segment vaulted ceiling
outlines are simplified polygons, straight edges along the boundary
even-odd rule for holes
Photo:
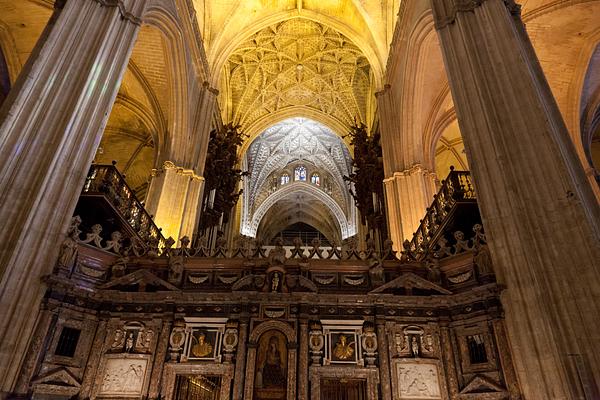
[[[240,124],[243,130],[251,134],[284,116],[310,116],[325,122],[332,118],[344,131],[356,121],[367,122],[374,99],[373,78],[369,62],[358,47],[347,37],[329,26],[307,19],[298,17],[271,25],[257,32],[241,43],[229,57],[222,71],[220,103],[224,120]]]
[[[268,214],[273,214],[270,208],[281,209],[281,204],[298,204],[298,207],[288,207],[286,212],[277,212],[277,219],[295,222],[300,214],[317,216],[330,228],[334,226],[338,227],[336,234],[323,233],[335,240],[352,235],[355,229],[355,208],[343,177],[349,175],[352,167],[352,161],[347,146],[332,130],[320,123],[309,119],[297,117],[285,120],[268,128],[253,141],[244,157],[244,167],[250,174],[244,181],[242,231],[246,235],[255,236],[263,218]],[[309,171],[306,181],[294,182],[294,169],[298,166],[304,166]],[[322,180],[318,186],[310,183],[310,176],[314,173],[318,173]],[[282,185],[280,178],[284,173],[291,177],[291,182]]]

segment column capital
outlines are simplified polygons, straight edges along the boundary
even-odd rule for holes
[[[216,96],[219,94],[219,90],[210,86],[210,84],[207,80],[202,83],[202,87],[210,93]]]
[[[157,176],[166,171],[167,170],[175,170],[176,174],[180,175],[189,176],[192,180],[204,181],[205,179],[203,176],[197,175],[193,169],[188,169],[177,165],[173,162],[168,160],[163,162],[162,168],[158,169],[152,169],[152,176]]]
[[[135,11],[128,9],[123,0],[91,0],[97,3],[103,7],[112,8],[117,8],[120,14],[122,19],[132,23],[138,26],[142,26],[142,20],[141,15],[136,15]],[[61,0],[64,4],[68,0]]]
[[[411,176],[420,173],[423,175],[435,175],[435,173],[429,169],[424,167],[421,163],[416,163],[408,168],[401,171],[397,171],[392,173],[392,175],[384,179],[384,182],[390,181],[398,177]]]
[[[375,93],[375,97],[378,98],[381,96],[386,95],[390,93],[391,85],[392,84],[386,83],[382,89],[376,92]]]
[[[432,0],[432,8],[434,19],[435,28],[439,30],[443,29],[455,22],[459,13],[472,12],[483,4],[486,0]],[[520,17],[521,6],[513,0],[502,0],[502,1],[511,15],[518,16]]]

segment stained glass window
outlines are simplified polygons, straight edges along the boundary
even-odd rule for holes
[[[315,186],[320,186],[320,179],[319,175],[315,173],[311,177],[311,183],[317,185]]]
[[[303,166],[297,166],[295,170],[295,181],[306,181],[307,179],[307,172],[305,167]]]
[[[287,174],[283,174],[280,181],[281,185],[285,185],[285,184],[289,183],[290,179],[289,175]]]

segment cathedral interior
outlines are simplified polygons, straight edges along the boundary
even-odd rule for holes
[[[600,0],[417,0],[0,0],[0,399],[339,400],[591,400],[600,397]]]

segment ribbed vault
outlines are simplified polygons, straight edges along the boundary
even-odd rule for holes
[[[370,64],[359,48],[348,38],[339,32],[323,24],[304,18],[293,18],[267,27],[257,32],[242,43],[229,57],[222,71],[220,102],[224,119],[241,125],[244,131],[266,116],[278,114],[289,108],[304,109],[307,115],[320,114],[334,118],[341,126],[348,127],[355,121],[367,122],[373,99],[373,78]]]
[[[266,237],[296,222],[306,222],[318,229],[331,240],[340,240],[356,233],[356,210],[343,177],[350,174],[352,162],[348,149],[343,141],[327,127],[313,120],[298,117],[282,121],[267,129],[252,142],[244,156],[244,168],[250,173],[244,182],[241,233],[247,235],[256,237],[258,231],[265,229],[267,233],[260,235]],[[299,167],[306,170],[305,179],[296,179],[295,172]],[[316,174],[319,178],[318,183],[311,180]],[[283,175],[289,177],[289,182],[282,180]],[[266,225],[263,219],[270,222]]]

